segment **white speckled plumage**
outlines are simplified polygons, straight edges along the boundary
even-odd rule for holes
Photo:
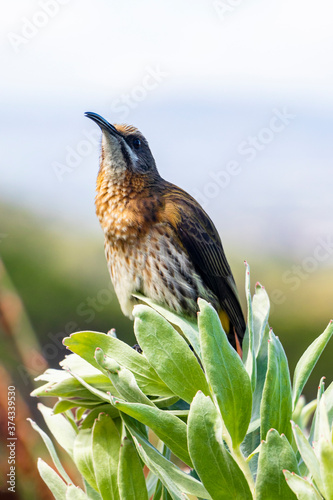
[[[165,233],[171,233],[167,227],[156,225],[144,236],[133,239],[131,243],[124,246],[122,239],[105,238],[105,251],[111,278],[122,310],[125,315],[132,317],[132,310],[136,300],[131,296],[135,292],[140,292],[158,303],[163,304],[179,313],[186,311],[190,315],[195,314],[197,309],[196,300],[200,296],[216,304],[216,298],[204,284],[201,278],[196,272],[186,252],[180,248],[172,238],[171,234],[166,238]]]

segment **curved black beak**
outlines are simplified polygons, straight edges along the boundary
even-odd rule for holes
[[[122,134],[111,124],[107,121],[101,116],[96,113],[92,112],[85,112],[85,116],[91,119],[103,130],[105,130],[114,136],[118,136],[122,137]]]

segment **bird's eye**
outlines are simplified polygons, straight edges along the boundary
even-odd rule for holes
[[[137,150],[139,150],[141,146],[141,140],[138,138],[134,138],[133,143],[133,147]]]

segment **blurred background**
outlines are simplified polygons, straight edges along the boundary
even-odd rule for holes
[[[111,286],[104,256],[103,235],[94,211],[94,195],[100,144],[100,131],[83,113],[94,110],[113,123],[135,124],[147,137],[162,176],[191,193],[202,204],[218,228],[241,295],[245,312],[243,260],[251,265],[252,291],[257,280],[266,287],[272,302],[270,324],[283,343],[292,369],[307,346],[322,332],[333,315],[332,138],[333,112],[333,7],[330,1],[265,2],[261,0],[178,1],[158,2],[151,0],[96,1],[86,0],[20,0],[3,4],[0,18],[2,74],[0,82],[1,119],[0,244],[0,299],[2,377],[1,412],[6,419],[5,398],[8,384],[17,386],[20,427],[20,474],[17,485],[17,498],[51,498],[35,474],[36,455],[47,456],[38,436],[25,423],[26,415],[38,419],[35,400],[28,398],[36,377],[48,366],[55,367],[65,354],[60,340],[76,330],[106,331],[115,326],[119,338],[133,344],[132,323],[123,317]],[[307,400],[315,398],[319,378],[325,374],[327,385],[332,381],[333,347],[327,347],[305,390]],[[1,472],[7,474],[6,447],[1,445]],[[1,486],[4,499],[7,488],[4,480]]]

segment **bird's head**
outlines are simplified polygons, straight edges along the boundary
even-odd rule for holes
[[[84,115],[93,120],[102,129],[102,148],[100,169],[103,170],[103,174],[107,176],[111,182],[117,182],[117,180],[130,173],[145,176],[151,180],[159,177],[155,162],[147,141],[140,131],[132,126],[111,124],[98,114],[91,112],[86,112]]]

